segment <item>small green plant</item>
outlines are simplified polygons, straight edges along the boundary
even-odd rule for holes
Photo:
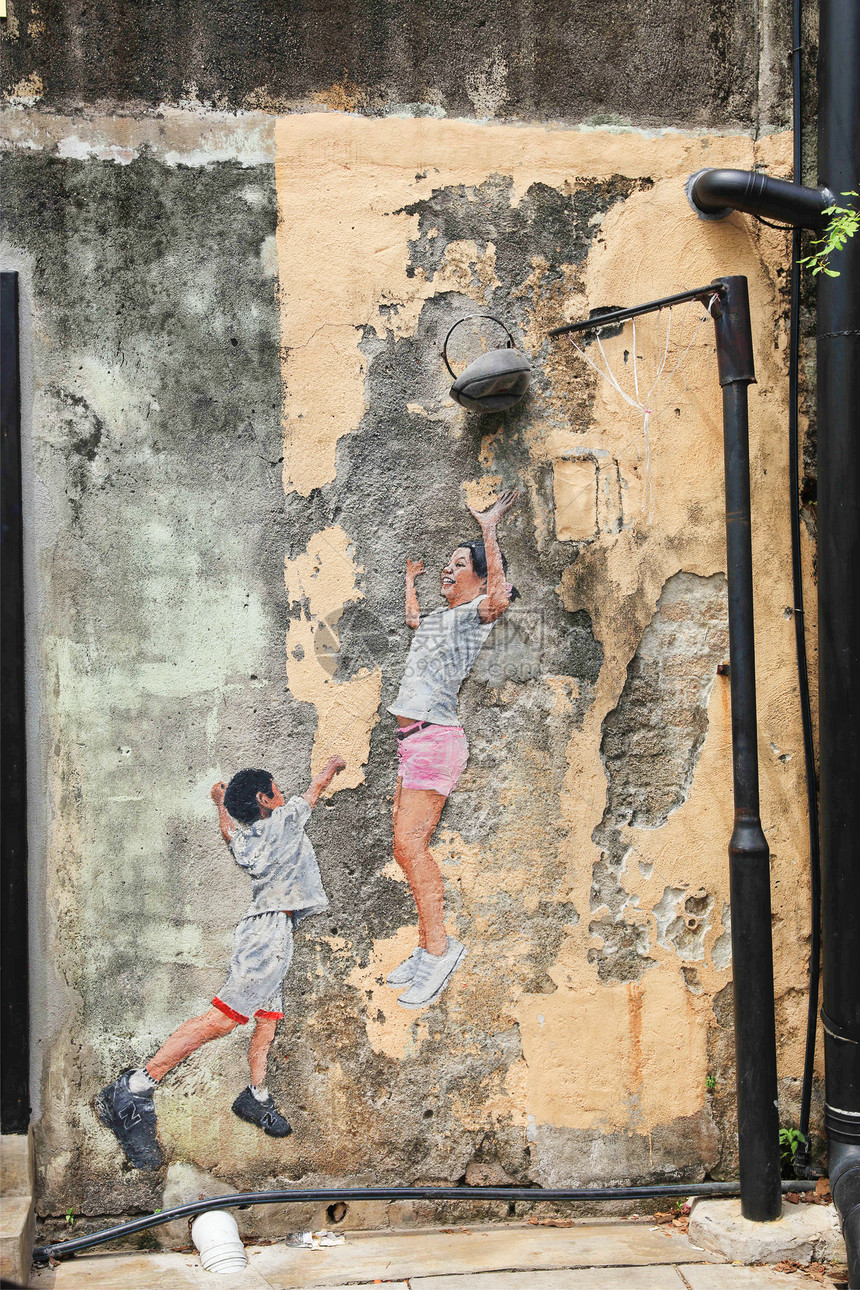
[[[711,1092],[715,1091],[716,1087],[716,1078],[711,1074],[707,1074],[705,1080],[706,1091]]]
[[[784,1177],[790,1178],[794,1177],[794,1171],[793,1162],[799,1148],[806,1145],[807,1140],[804,1134],[798,1129],[782,1127],[779,1132],[780,1156],[781,1170]]]
[[[75,1216],[73,1208],[69,1207],[65,1215],[65,1222],[69,1227],[73,1227],[75,1223]]]
[[[822,213],[830,217],[822,236],[813,240],[812,245],[818,248],[810,255],[799,260],[798,264],[810,266],[813,276],[823,273],[832,277],[840,276],[839,271],[828,267],[829,258],[833,252],[841,250],[850,238],[856,235],[860,229],[860,211],[854,205],[842,206],[835,204],[825,209]],[[856,197],[860,196],[854,189],[843,193],[842,197]]]

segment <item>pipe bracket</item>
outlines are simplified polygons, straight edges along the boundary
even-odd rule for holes
[[[822,1007],[820,1015],[825,1031],[832,1037],[842,1041],[854,1044],[860,1044],[860,1027],[841,1025],[833,1020]]]

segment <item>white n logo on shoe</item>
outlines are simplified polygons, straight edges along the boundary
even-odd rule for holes
[[[141,1117],[135,1106],[131,1103],[127,1103],[119,1112],[119,1117],[123,1125],[126,1129],[130,1129],[141,1122]]]

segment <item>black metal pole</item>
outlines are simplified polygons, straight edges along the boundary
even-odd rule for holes
[[[26,782],[23,554],[22,527],[18,321],[18,275],[12,271],[0,273],[0,435],[2,442],[0,485],[0,603],[3,612],[0,627],[0,687],[2,691],[2,715],[0,719],[0,1025],[0,1119],[3,1133],[25,1133],[29,1124],[29,1033]]]
[[[781,1193],[772,948],[769,850],[760,820],[756,706],[747,386],[755,381],[747,278],[737,275],[719,278],[707,286],[554,329],[551,336],[600,328],[658,309],[677,300],[699,299],[708,305],[715,323],[718,369],[723,398],[733,766],[735,822],[729,846],[740,1183],[742,1214],[752,1221],[773,1221],[781,1215]]]
[[[860,1287],[860,238],[858,234],[833,256],[829,267],[840,276],[818,276],[817,394],[818,412],[818,535],[823,994],[826,1089],[825,1119],[832,1191],[841,1217],[848,1254],[850,1287]],[[860,188],[860,6],[856,0],[821,0],[819,39],[819,176],[843,205],[858,199],[841,197],[843,191]]]
[[[721,278],[725,291],[713,308],[720,382],[723,389],[728,603],[735,822],[729,849],[740,1183],[743,1216],[754,1221],[773,1221],[781,1215],[781,1204],[769,852],[760,820],[756,705],[747,387],[755,381],[747,281],[743,276]]]

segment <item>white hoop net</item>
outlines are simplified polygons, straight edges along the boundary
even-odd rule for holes
[[[645,465],[642,510],[650,524],[654,517],[654,494],[651,467],[651,448],[650,429],[653,423],[676,399],[675,395],[658,404],[656,395],[680,372],[684,390],[688,388],[680,368],[695,343],[704,324],[711,320],[711,310],[718,297],[715,292],[710,298],[688,341],[682,340],[683,320],[673,336],[673,306],[666,307],[667,320],[664,339],[658,350],[654,372],[646,389],[646,378],[640,379],[636,318],[631,319],[632,327],[632,387],[625,390],[612,369],[601,339],[602,327],[596,326],[591,334],[595,337],[603,365],[593,360],[578,343],[573,333],[569,334],[569,340],[584,362],[607,382],[626,403],[643,414],[643,429],[645,452]]]

